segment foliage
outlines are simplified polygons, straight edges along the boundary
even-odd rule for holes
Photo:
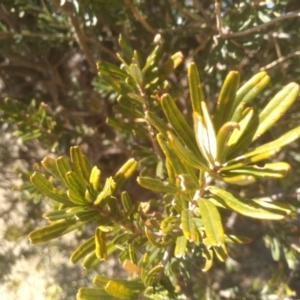
[[[186,297],[204,297],[205,284],[194,283],[193,278],[193,267],[201,274],[217,267],[220,262],[230,262],[230,251],[250,241],[246,233],[232,233],[225,225],[228,216],[239,215],[262,220],[264,227],[264,239],[275,261],[282,260],[282,252],[289,268],[296,271],[299,254],[291,240],[299,236],[299,229],[291,225],[297,219],[297,203],[294,199],[274,200],[271,196],[253,192],[261,185],[285,177],[292,167],[277,154],[286,146],[299,139],[300,127],[295,127],[292,114],[291,126],[276,127],[276,123],[294,103],[299,93],[299,86],[292,81],[300,71],[291,67],[297,60],[297,51],[281,56],[274,65],[281,67],[275,71],[269,73],[278,83],[278,75],[285,85],[277,84],[265,89],[271,78],[264,70],[271,68],[264,55],[272,61],[281,41],[280,30],[284,28],[289,31],[289,39],[298,34],[297,29],[288,22],[295,17],[288,14],[287,22],[275,31],[281,20],[268,24],[271,19],[280,16],[290,8],[281,1],[270,7],[257,4],[222,2],[225,13],[220,13],[217,0],[214,11],[207,1],[184,2],[178,1],[130,1],[112,1],[109,5],[104,1],[63,2],[55,1],[42,3],[17,1],[12,13],[39,19],[36,23],[21,18],[23,23],[17,29],[14,21],[5,23],[2,35],[7,41],[2,54],[11,62],[19,62],[18,68],[25,67],[33,93],[27,91],[27,84],[22,89],[27,98],[6,89],[4,93],[9,97],[1,106],[3,122],[17,126],[15,133],[24,141],[38,139],[44,147],[61,155],[72,144],[82,144],[70,147],[70,162],[63,155],[55,159],[48,156],[41,163],[47,174],[37,168],[25,185],[33,193],[39,192],[53,200],[52,209],[43,215],[50,224],[30,232],[29,237],[33,244],[50,241],[80,228],[83,239],[71,255],[73,264],[81,260],[84,268],[89,270],[115,255],[132,280],[111,278],[98,274],[93,281],[97,288],[80,288],[76,299],[182,299]],[[90,149],[109,151],[115,144],[120,157],[112,168],[104,164],[105,154],[100,162],[92,156],[88,161]],[[74,66],[70,68],[71,59],[60,59],[61,53],[72,56],[74,40],[85,59],[81,62],[79,72]],[[136,178],[139,185],[148,191],[138,195],[129,186]],[[279,280],[284,296],[293,294],[280,275],[274,281]],[[245,24],[235,17],[237,13],[250,16]],[[5,82],[17,80],[13,72],[4,75]],[[270,284],[258,296],[273,292],[276,288]],[[33,53],[30,49],[36,46],[35,38],[45,37]],[[16,97],[26,102],[31,96],[37,99],[27,103],[11,99]],[[106,124],[98,126],[97,120],[107,117]],[[187,69],[187,78],[181,66],[185,58]],[[82,148],[89,145],[88,156],[83,155]],[[89,76],[94,88],[82,79]],[[251,73],[251,79],[240,85],[240,78],[249,78]],[[4,1],[2,14],[10,14],[3,9],[10,5]],[[127,34],[119,34],[121,23]],[[191,282],[195,291],[186,291]],[[148,9],[156,13],[142,16]],[[262,32],[273,25],[267,36]],[[66,74],[66,68],[70,70],[71,81]],[[257,63],[250,66],[254,55]],[[51,56],[49,48],[58,52]],[[217,15],[217,25],[211,18]],[[200,77],[198,67],[205,75]],[[288,66],[282,65],[285,60],[289,62]],[[182,50],[172,55],[174,49]],[[231,297],[238,297],[233,290]],[[29,54],[38,52],[35,58]],[[264,105],[262,99],[270,99]],[[269,46],[274,43],[276,51]],[[28,172],[23,180],[28,180]]]

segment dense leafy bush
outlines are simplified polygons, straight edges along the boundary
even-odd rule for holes
[[[80,238],[71,255],[71,262],[83,261],[82,266],[89,271],[110,258],[117,258],[128,276],[113,279],[98,273],[94,279],[95,288],[80,288],[77,299],[194,299],[226,297],[230,298],[255,295],[258,299],[274,293],[277,297],[294,295],[292,280],[298,269],[299,250],[297,243],[299,231],[295,180],[288,173],[296,174],[297,145],[300,129],[296,122],[297,110],[287,111],[299,95],[299,86],[293,82],[300,70],[290,67],[300,53],[291,51],[286,43],[279,46],[283,35],[279,30],[289,30],[289,42],[299,29],[288,23],[295,22],[298,12],[287,13],[293,3],[272,3],[264,7],[260,2],[235,4],[225,1],[212,7],[209,1],[181,2],[169,1],[105,2],[84,1],[80,3],[54,1],[41,4],[17,1],[13,7],[4,1],[1,10],[4,21],[2,37],[6,42],[3,49],[4,70],[2,95],[8,96],[1,106],[3,124],[14,125],[16,135],[29,145],[37,139],[42,147],[57,153],[56,159],[47,155],[42,162],[42,167],[35,165],[35,172],[18,170],[24,181],[22,188],[41,204],[44,200],[41,194],[53,200],[50,210],[43,214],[49,224],[32,231],[33,223],[28,228],[31,243],[49,242],[76,229]],[[252,291],[214,289],[205,274],[224,267],[233,268],[232,259],[243,244],[251,245],[253,237],[246,226],[239,226],[237,219],[253,225],[261,234],[275,261],[285,262],[292,275],[288,282],[279,272],[267,285],[252,286]],[[266,187],[274,188],[280,182],[294,191],[288,195],[283,187],[271,194]],[[16,71],[20,72],[25,80],[18,91]],[[292,143],[295,147],[289,158],[284,147]],[[287,125],[280,120],[287,112],[291,119]],[[70,147],[70,161],[63,155]],[[283,57],[280,48],[290,51]],[[240,76],[249,80],[240,85]],[[288,174],[288,181],[277,181]],[[270,76],[264,71],[275,66],[280,66],[270,70]],[[277,192],[285,193],[280,201]],[[242,23],[244,16],[248,16],[247,23]],[[148,8],[153,13],[143,15]],[[199,70],[204,74],[200,82]],[[253,223],[250,218],[262,220]],[[280,57],[274,61],[274,53]],[[267,86],[271,78],[274,84]],[[182,51],[171,54],[174,49]],[[184,62],[188,73],[182,68]]]

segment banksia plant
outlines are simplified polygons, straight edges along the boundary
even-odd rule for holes
[[[286,162],[275,162],[272,157],[284,147],[299,138],[300,126],[295,128],[272,140],[258,146],[255,142],[278,121],[296,100],[299,93],[299,86],[295,83],[289,83],[280,91],[258,112],[250,106],[254,100],[266,87],[271,78],[264,72],[258,73],[240,87],[239,72],[231,71],[226,78],[219,94],[214,113],[210,113],[201,88],[201,84],[196,64],[190,63],[188,67],[188,76],[191,110],[190,123],[182,114],[176,103],[178,91],[172,91],[167,80],[168,75],[183,61],[182,53],[177,53],[162,63],[162,44],[158,44],[143,64],[137,52],[132,49],[125,38],[121,36],[119,42],[124,56],[118,55],[122,63],[121,69],[104,62],[98,64],[99,76],[94,85],[104,84],[117,98],[114,116],[108,117],[108,124],[132,137],[146,140],[153,146],[132,145],[131,149],[134,157],[126,162],[115,175],[100,183],[101,172],[96,166],[92,167],[78,146],[71,148],[71,163],[64,157],[53,159],[46,156],[41,165],[51,174],[49,178],[35,171],[30,181],[42,193],[57,203],[55,210],[43,214],[50,224],[29,233],[31,243],[40,243],[59,237],[90,222],[95,234],[82,243],[71,255],[71,260],[74,264],[81,260],[84,268],[88,270],[115,254],[131,279],[108,278],[99,274],[94,279],[95,288],[80,288],[77,300],[112,299],[181,299],[179,272],[186,282],[190,277],[189,264],[196,264],[204,272],[208,271],[217,259],[223,262],[228,258],[227,243],[246,243],[250,241],[247,237],[227,234],[222,221],[222,213],[224,209],[252,218],[275,221],[293,218],[293,207],[287,203],[264,198],[243,198],[238,194],[231,192],[231,185],[244,187],[260,180],[285,177],[290,167]],[[157,194],[156,199],[132,199],[123,188],[125,181],[137,175],[138,185]]]

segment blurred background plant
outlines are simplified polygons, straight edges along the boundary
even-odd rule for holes
[[[1,122],[1,229],[2,292],[10,299],[28,295],[28,299],[52,299],[74,299],[78,286],[86,285],[93,276],[83,274],[79,266],[71,266],[68,260],[69,251],[83,238],[80,234],[39,247],[29,246],[26,235],[40,224],[44,224],[41,216],[52,204],[45,201],[29,182],[29,175],[38,168],[35,164],[51,151],[57,156],[67,153],[71,145],[80,145],[91,162],[101,168],[105,177],[115,173],[131,155],[134,142],[150,148],[149,140],[139,137],[135,138],[106,122],[107,117],[117,116],[114,106],[118,94],[106,83],[97,76],[96,62],[108,62],[119,67],[120,63],[116,54],[120,49],[118,42],[121,33],[127,38],[133,49],[138,49],[141,60],[145,60],[154,47],[154,37],[159,33],[163,40],[163,53],[162,62],[178,51],[183,52],[184,60],[168,77],[169,91],[173,93],[183,114],[189,116],[189,108],[186,67],[192,59],[199,68],[206,101],[212,110],[225,76],[232,70],[238,70],[243,81],[247,80],[260,71],[268,71],[272,83],[253,105],[257,108],[284,85],[299,78],[300,10],[300,1],[208,1],[202,0],[180,1],[167,0],[153,1],[95,1],[91,0],[71,1],[47,1],[3,0],[0,5],[0,84],[2,117]],[[264,227],[258,222],[233,214],[226,220],[226,227],[237,234],[246,235],[252,239],[252,243],[231,250],[230,259],[224,264],[216,264],[210,273],[196,272],[188,288],[193,289],[187,295],[210,299],[267,299],[271,295],[280,299],[291,297],[299,279],[299,266],[294,254],[288,261],[291,242],[295,251],[299,253],[299,238],[296,231],[294,241],[286,241],[284,232],[278,233],[277,228]],[[276,199],[297,202],[299,151],[299,144],[295,143],[281,151],[279,158],[288,162],[293,167],[287,178],[274,182],[265,181],[254,189],[249,188],[241,191],[247,195],[266,194]],[[299,105],[297,102],[279,123],[265,137],[273,139],[299,124]],[[133,180],[128,183],[132,197],[140,200],[154,196],[141,188]],[[115,276],[123,271],[116,267],[115,260],[110,260],[106,268],[108,276]],[[29,272],[25,272],[28,261],[42,274],[35,277]],[[33,282],[40,287],[40,291],[28,291]],[[36,282],[38,277],[45,278],[43,282]],[[14,295],[8,295],[9,290],[15,290]],[[6,96],[13,100],[4,102]]]

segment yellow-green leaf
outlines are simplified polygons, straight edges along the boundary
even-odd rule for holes
[[[207,162],[203,159],[202,155],[201,157],[197,156],[193,153],[186,149],[175,135],[169,131],[168,134],[168,140],[174,151],[181,161],[195,168],[204,170],[205,171],[209,171],[209,169],[207,166]]]
[[[30,179],[32,183],[41,193],[50,198],[56,201],[67,205],[72,206],[74,205],[69,199],[66,194],[63,193],[56,190],[50,181],[43,176],[42,174],[38,172],[34,172]]]
[[[205,228],[205,232],[207,239],[208,244],[211,246],[222,246],[224,243],[224,231],[219,212],[215,205],[208,200],[207,199],[199,198],[197,201],[198,206],[202,221]]]
[[[191,62],[188,66],[188,73],[189,87],[190,95],[192,106],[193,111],[198,112],[201,116],[202,114],[201,102],[205,100],[204,99],[200,81],[200,79],[197,67],[195,63]]]
[[[106,243],[105,232],[101,231],[97,226],[95,233],[95,251],[96,255],[101,261],[105,261],[107,258],[107,250]]]
[[[216,130],[217,131],[220,129],[223,124],[229,121],[230,121],[230,113],[231,109],[234,104],[236,96],[236,92],[239,84],[240,78],[239,73],[236,71],[231,71],[227,76],[224,82],[219,95],[216,112],[214,118],[214,122]]]
[[[108,294],[107,293],[104,289],[96,288],[83,288],[83,287],[79,289],[76,298],[76,300],[100,300],[98,299],[107,300],[116,300],[116,298]]]
[[[192,129],[189,125],[176,105],[174,101],[170,95],[168,94],[164,94],[161,98],[161,104],[165,114],[169,122],[172,126],[177,135],[182,141],[186,146],[189,149],[195,153],[199,152],[196,142],[194,134]]]
[[[197,241],[198,237],[198,234],[196,229],[196,225],[193,219],[193,213],[188,209],[183,209],[181,213],[181,225],[182,231],[187,240],[191,241],[189,242],[193,242]]]
[[[70,155],[71,161],[74,167],[74,170],[79,177],[84,180],[88,181],[90,175],[91,169],[91,167],[87,160],[83,154],[80,147],[79,146],[75,146],[70,148]]]
[[[77,262],[86,256],[90,253],[95,249],[95,239],[93,235],[92,237],[85,241],[72,252],[70,259],[73,264],[77,263]]]
[[[67,219],[58,221],[44,227],[36,229],[29,234],[29,238],[31,243],[34,244],[45,242],[59,237],[82,226],[82,225],[95,218],[95,215],[92,214],[89,220],[81,221],[77,221],[76,218]]]
[[[286,212],[279,209],[269,208],[265,207],[259,203],[255,202],[256,201],[250,200],[240,199],[234,196],[230,193],[222,189],[215,186],[209,186],[208,189],[211,193],[218,197],[217,201],[226,207],[231,209],[241,214],[249,217],[261,219],[278,220],[282,219],[286,216]]]
[[[292,82],[286,86],[272,98],[265,108],[262,111],[259,115],[259,125],[255,134],[252,140],[253,141],[255,140],[268,130],[271,126],[279,120],[295,101],[299,94],[300,89],[298,84]]]
[[[157,191],[163,193],[171,193],[176,194],[179,190],[174,184],[166,182],[164,182],[160,180],[149,177],[139,177],[138,176],[137,181],[142,187],[155,191]]]
[[[264,89],[269,82],[270,78],[266,72],[261,72],[255,75],[240,88],[237,92],[235,100],[233,105],[229,114],[230,118],[230,120],[235,122],[239,122],[240,120],[246,104],[250,104],[255,97]]]
[[[132,176],[138,166],[138,162],[136,161],[132,158],[133,159],[129,159],[118,171],[115,175],[113,179],[115,183],[114,193],[117,192],[130,176]]]
[[[185,236],[179,236],[178,238],[177,236],[175,247],[174,254],[176,258],[182,258],[185,254],[187,247],[187,240]]]

